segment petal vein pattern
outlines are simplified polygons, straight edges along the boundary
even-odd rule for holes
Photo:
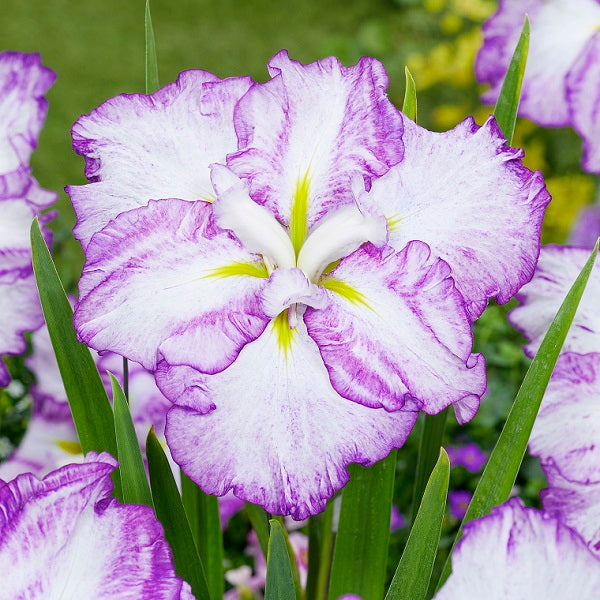
[[[340,397],[332,387],[317,347],[307,333],[303,323],[299,322],[287,353],[281,351],[275,326],[271,323],[257,340],[245,346],[236,360],[228,369],[211,376],[195,373],[195,378],[189,367],[172,367],[163,362],[156,373],[157,383],[164,393],[186,386],[185,407],[178,404],[167,414],[166,437],[174,458],[191,478],[207,493],[223,495],[232,487],[236,496],[261,505],[273,514],[290,514],[298,520],[325,509],[325,501],[348,481],[347,464],[355,462],[368,466],[385,457],[393,447],[401,447],[416,421],[417,412],[403,411],[392,413],[363,406]],[[200,407],[212,401],[217,408],[206,415],[191,407],[190,395]]]
[[[243,77],[220,81],[217,77],[204,71],[195,70],[181,73],[177,80],[149,96],[138,94],[118,96],[107,101],[88,115],[81,116],[72,129],[74,150],[86,158],[86,175],[91,183],[83,186],[68,186],[67,190],[70,195],[77,217],[74,233],[85,249],[93,235],[121,212],[147,204],[150,199],[177,198],[187,200],[214,199],[210,178],[209,164],[224,161],[226,154],[237,149],[237,141],[233,127],[233,110],[236,103],[251,85],[251,79]]]
[[[457,287],[465,299],[469,314],[473,320],[481,315],[490,297],[504,304],[532,277],[539,252],[539,240],[544,210],[550,199],[540,172],[534,173],[522,165],[523,150],[510,149],[492,117],[480,128],[470,117],[452,130],[444,133],[429,132],[404,117],[404,160],[374,182],[371,191],[360,199],[363,205],[379,208],[389,220],[391,230],[389,244],[399,251],[411,240],[421,240],[429,245],[434,256],[439,256],[449,264]]]
[[[464,400],[476,408],[486,387],[485,362],[482,355],[471,355],[471,325],[466,313],[462,297],[455,287],[447,264],[439,259],[431,258],[428,246],[421,242],[411,242],[401,252],[386,256],[385,252],[367,244],[341,261],[335,269],[323,278],[322,282],[327,291],[328,301],[323,310],[307,309],[304,317],[309,335],[316,341],[334,387],[340,395],[367,406],[397,410],[406,405],[414,410],[421,409],[429,413],[437,413],[450,404]]]
[[[240,264],[261,266],[261,258],[246,251],[235,238],[215,225],[210,203],[172,200],[152,201],[146,206],[121,214],[93,238],[87,250],[87,262],[80,281],[80,300],[76,308],[74,321],[80,340],[99,351],[109,349],[134,360],[152,371],[161,357],[173,364],[187,364],[209,374],[224,369],[233,361],[244,344],[258,337],[269,320],[262,312],[259,295],[266,278],[226,273],[230,266]]]
[[[399,111],[392,105],[385,93],[388,82],[383,65],[375,59],[363,57],[354,67],[345,68],[336,58],[331,57],[306,65],[289,59],[286,51],[282,51],[270,60],[269,67],[272,79],[264,84],[253,86],[237,105],[234,116],[240,151],[228,157],[227,165],[240,176],[251,180],[250,195],[255,201],[268,207],[283,225],[290,225],[294,198],[306,196],[307,228],[311,227],[330,210],[354,202],[349,183],[353,173],[359,172],[367,182],[387,171],[389,167],[402,159],[402,123]]]

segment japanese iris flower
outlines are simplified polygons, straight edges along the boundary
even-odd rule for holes
[[[366,57],[348,69],[332,57],[304,66],[281,52],[269,62],[270,81],[259,85],[244,77],[222,80],[202,71],[189,71],[153,95],[117,96],[77,121],[73,129],[74,149],[85,157],[89,185],[68,187],[78,218],[75,232],[87,254],[74,321],[80,340],[98,350],[113,350],[153,370],[159,387],[174,404],[167,417],[166,438],[176,461],[205,492],[221,495],[232,488],[237,496],[299,520],[324,508],[326,499],[346,483],[348,463],[372,464],[403,444],[420,410],[435,414],[453,403],[461,422],[473,416],[486,385],[484,359],[471,353],[471,326],[491,296],[505,302],[532,275],[539,250],[539,228],[548,196],[540,175],[521,166],[521,152],[508,148],[492,118],[481,129],[469,120],[446,134],[431,134],[405,118],[386,97],[387,76],[380,62]]]
[[[596,0],[500,0],[498,11],[483,25],[484,43],[478,54],[475,67],[478,81],[491,84],[491,89],[483,95],[483,101],[493,103],[497,98],[509,63],[520,34],[525,14],[528,14],[531,24],[531,37],[527,64],[524,76],[519,114],[544,126],[572,126],[584,139],[583,168],[592,172],[600,173],[600,115],[597,109],[600,99],[600,2]]]
[[[170,549],[164,538],[164,533],[150,506],[121,505],[111,496],[112,488],[111,471],[118,465],[110,455],[90,452],[83,464],[71,464],[54,471],[41,480],[28,472],[7,483],[0,482],[0,570],[2,574],[0,597],[13,600],[114,600],[130,598],[142,598],[150,600],[194,600],[189,585],[176,576]]]
[[[459,542],[452,556],[452,573],[445,584],[435,596],[433,600],[468,600],[482,598],[493,600],[502,600],[506,598],[526,598],[532,600],[561,600],[565,599],[592,600],[597,599],[600,582],[600,563],[588,549],[577,533],[553,517],[536,509],[524,507],[520,499],[514,498],[503,505],[493,508],[491,514],[466,524],[463,538]]]
[[[41,64],[39,55],[14,52],[1,52],[0,57],[0,355],[23,353],[27,347],[22,333],[39,328],[44,323],[31,264],[29,233],[31,221],[40,211],[55,201],[56,194],[43,190],[32,176],[29,161],[47,112],[47,102],[44,95],[55,79],[54,73]],[[8,385],[10,377],[4,363],[0,359],[0,386]],[[41,218],[42,224],[49,219],[46,215]]]

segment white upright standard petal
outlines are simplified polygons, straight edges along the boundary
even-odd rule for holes
[[[476,59],[476,73],[479,81],[491,84],[492,88],[483,96],[484,101],[494,103],[497,98],[523,25],[525,14],[529,16],[531,27],[530,42],[526,68],[523,81],[519,114],[545,126],[565,126],[570,124],[571,117],[567,99],[567,76],[573,65],[600,26],[600,4],[595,0],[501,0],[497,13],[490,18],[483,27],[484,43]]]
[[[452,556],[452,574],[433,600],[505,600],[509,598],[533,600],[597,600],[600,583],[600,563],[588,549],[577,533],[541,511],[524,507],[519,499],[514,498],[502,505],[493,509],[490,515],[466,524],[464,534]]]
[[[87,249],[87,262],[80,281],[80,299],[76,309],[74,321],[80,340],[99,351],[110,349],[153,370],[161,357],[175,364],[188,364],[205,372],[214,372],[229,366],[245,343],[258,337],[269,320],[262,312],[258,294],[266,283],[267,272],[260,257],[245,250],[236,239],[215,224],[210,203],[179,200],[161,200],[122,214],[94,236]]]
[[[68,465],[48,475],[41,481],[30,474],[24,474],[0,488],[0,570],[3,579],[0,595],[8,600],[129,600],[135,598],[151,600],[177,600],[190,597],[186,584],[175,575],[171,554],[161,526],[150,507],[134,505],[121,505],[110,495],[112,488],[110,473],[118,464],[107,454],[90,453],[84,463]]]
[[[363,202],[383,212],[390,225],[390,244],[399,252],[410,240],[421,240],[431,247],[433,255],[443,258],[450,266],[457,287],[465,299],[470,316],[475,320],[483,311],[490,297],[504,304],[532,277],[539,251],[539,240],[544,210],[550,199],[540,172],[533,173],[522,164],[523,151],[508,147],[495,121],[491,117],[482,128],[469,118],[450,131],[443,133],[432,133],[405,118],[404,144],[405,152],[404,160],[374,182],[370,193],[363,196]]]
[[[195,70],[182,72],[177,80],[149,96],[138,94],[118,96],[107,101],[88,115],[81,116],[72,129],[74,150],[86,158],[86,175],[91,183],[84,186],[69,186],[67,190],[71,197],[78,220],[74,232],[85,249],[93,235],[121,212],[146,205],[150,199],[179,198],[186,200],[214,199],[209,170],[209,164],[225,160],[226,154],[237,150],[237,140],[233,126],[233,112],[235,105],[251,84],[251,79],[243,77],[221,81],[215,76],[204,71]]]
[[[222,372],[209,376],[196,373],[195,381],[188,367],[171,367],[161,363],[156,375],[159,386],[168,395],[178,391],[187,393],[186,405],[173,407],[167,415],[166,437],[174,458],[188,476],[207,493],[224,495],[231,487],[239,498],[261,505],[273,514],[290,514],[298,520],[323,510],[328,499],[347,482],[349,476],[346,468],[350,463],[373,464],[404,443],[416,420],[417,413],[402,411],[389,413],[382,409],[372,409],[342,398],[333,389],[317,347],[300,321],[295,329],[289,329],[286,319],[278,318],[272,322],[257,340],[245,346],[234,363]],[[212,402],[216,408],[205,415],[191,408],[190,396],[195,396],[197,404],[202,405]],[[179,393],[172,396],[176,403]]]
[[[543,248],[533,279],[521,291],[517,297],[521,304],[509,314],[509,322],[531,342],[524,347],[527,356],[533,357],[565,297],[589,258],[591,250],[550,245]],[[563,352],[574,352],[582,354],[593,352],[600,352],[600,311],[598,305],[600,294],[600,262],[596,261],[577,311],[562,349]]]
[[[544,396],[540,410],[535,422],[529,443],[530,453],[539,457],[543,465],[548,462],[552,462],[562,475],[569,480],[585,483],[600,482],[600,353],[583,354],[567,353],[560,356],[557,363]]]

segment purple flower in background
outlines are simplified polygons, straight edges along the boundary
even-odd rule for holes
[[[583,209],[579,215],[571,231],[568,242],[569,246],[592,249],[600,235],[600,205],[593,205]]]
[[[482,96],[485,102],[492,103],[496,101],[506,72],[521,31],[525,14],[529,16],[531,27],[530,48],[523,83],[519,114],[545,126],[573,126],[584,139],[583,168],[593,172],[600,172],[600,117],[597,109],[600,99],[600,4],[597,0],[500,0],[498,11],[483,25],[484,43],[477,56],[475,68],[478,81],[491,84],[491,89]]]
[[[541,219],[549,198],[539,173],[532,173],[521,165],[522,152],[507,147],[493,119],[480,129],[470,119],[447,134],[432,134],[406,120],[386,98],[387,77],[380,62],[366,57],[348,69],[332,57],[304,66],[281,52],[268,63],[272,80],[259,85],[246,78],[220,80],[202,71],[189,71],[151,96],[118,96],[79,120],[73,128],[74,148],[85,157],[89,185],[68,187],[79,220],[75,231],[87,254],[74,321],[81,341],[100,351],[111,350],[154,370],[159,387],[175,405],[168,414],[166,436],[176,462],[206,492],[221,495],[232,489],[238,497],[263,505],[268,511],[300,519],[324,509],[326,499],[346,483],[348,463],[372,464],[403,444],[420,410],[435,414],[452,403],[461,423],[474,416],[485,388],[484,358],[471,353],[471,324],[492,296],[504,303],[531,277],[538,256]]]
[[[500,506],[493,508],[491,514],[466,524],[464,530],[464,536],[459,542],[452,556],[452,573],[443,587],[435,596],[435,600],[459,600],[481,598],[492,600],[503,600],[507,598],[526,598],[530,600],[542,600],[576,598],[580,600],[593,600],[597,598],[600,581],[600,562],[589,551],[582,539],[572,530],[541,511],[524,507],[521,501],[515,498]]]
[[[448,494],[448,499],[450,515],[456,519],[461,520],[463,519],[465,515],[472,498],[472,493],[466,490],[451,490]]]
[[[83,464],[71,464],[49,474],[42,481],[30,474],[24,474],[0,487],[0,564],[3,597],[39,599],[64,598],[94,600],[128,598],[161,599],[193,599],[189,586],[175,575],[170,548],[165,541],[163,530],[149,506],[122,505],[110,496],[112,489],[110,473],[118,465],[110,455],[90,453]]]
[[[448,446],[447,451],[452,467],[459,466],[463,467],[472,473],[479,473],[487,459],[487,455],[476,442],[472,442],[461,446]]]
[[[47,111],[47,104],[44,95],[55,79],[54,72],[41,65],[39,55],[3,51],[0,55],[0,354],[19,354],[25,351],[26,343],[23,337],[24,332],[34,330],[42,325],[43,319],[32,268],[29,235],[31,222],[41,209],[48,207],[56,198],[56,194],[41,189],[31,174],[29,159],[37,144],[37,139]],[[9,383],[9,374],[4,364],[0,359],[0,387]],[[49,218],[45,216],[41,218],[42,226]]]
[[[396,505],[392,504],[391,512],[390,527],[390,531],[394,531],[403,528],[407,523],[406,517],[401,513]]]

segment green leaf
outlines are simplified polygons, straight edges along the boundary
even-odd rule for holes
[[[143,504],[153,507],[152,498],[136,432],[132,420],[127,401],[119,383],[113,375],[109,373],[111,381],[113,397],[115,430],[122,487],[123,491],[123,502],[133,504]]]
[[[146,0],[145,13],[145,68],[146,94],[150,94],[156,91],[159,87],[159,81],[155,40],[150,10],[149,0]]]
[[[406,545],[387,594],[384,600],[423,600],[426,596],[437,552],[445,510],[449,481],[450,465],[447,453],[442,447],[439,451],[439,457],[429,479],[415,520]]]
[[[351,593],[358,595],[364,600],[380,600],[383,596],[389,544],[391,510],[397,452],[393,450],[387,458],[368,468],[357,465],[349,465],[350,480],[343,491],[338,530],[335,544],[329,591],[329,600],[335,600],[344,594]]]
[[[78,342],[73,326],[73,313],[36,218],[33,222],[31,228],[32,261],[42,307],[77,432],[83,452],[95,451],[99,452],[106,451],[116,458],[117,452],[113,414],[107,395],[88,347]],[[122,499],[120,477],[117,469],[112,474],[116,498]]]
[[[263,508],[257,505],[247,502],[246,501],[245,506],[246,513],[251,523],[252,527],[257,535],[260,547],[265,557],[267,557],[269,541],[269,523],[267,515]]]
[[[417,103],[416,88],[414,80],[407,66],[405,68],[405,78],[406,82],[405,87],[405,92],[402,111],[407,117],[416,122],[417,118]]]
[[[415,520],[428,479],[436,463],[439,459],[439,455],[447,419],[448,409],[445,409],[436,415],[431,415],[425,414],[424,417],[420,441],[417,466],[413,491],[413,495],[411,517],[411,524]]]
[[[147,437],[146,451],[150,476],[150,480],[156,516],[163,525],[166,539],[172,550],[176,573],[191,585],[194,594],[198,600],[210,599],[204,568],[194,541],[178,489],[170,466],[163,449],[152,428]]]
[[[313,600],[327,600],[327,588],[329,581],[329,575],[332,557],[333,541],[333,524],[334,502],[330,500],[323,513],[310,517],[308,526],[309,530],[308,562],[306,590],[306,597]]]
[[[537,353],[526,374],[496,445],[488,461],[456,537],[453,548],[462,535],[463,527],[465,523],[488,514],[493,507],[506,501],[509,497],[518,473],[539,408],[549,380],[586,286],[598,252],[598,241],[591,255],[568,293],[543,340]],[[438,584],[438,589],[445,582],[451,571],[451,556],[447,560]]]
[[[494,115],[500,128],[507,140],[508,144],[512,142],[519,105],[523,78],[525,70],[528,52],[530,36],[530,26],[528,16],[526,15],[520,37],[513,55],[498,98],[494,110]]]
[[[223,555],[223,537],[221,527],[218,498],[204,493],[199,487],[181,471],[182,493],[182,499],[192,534],[205,570],[207,582],[212,600],[219,600],[223,598],[224,590]]]
[[[270,534],[267,557],[267,569],[265,593],[264,600],[296,600],[296,591],[293,570],[289,548],[284,531],[280,523],[276,520],[270,520]]]

